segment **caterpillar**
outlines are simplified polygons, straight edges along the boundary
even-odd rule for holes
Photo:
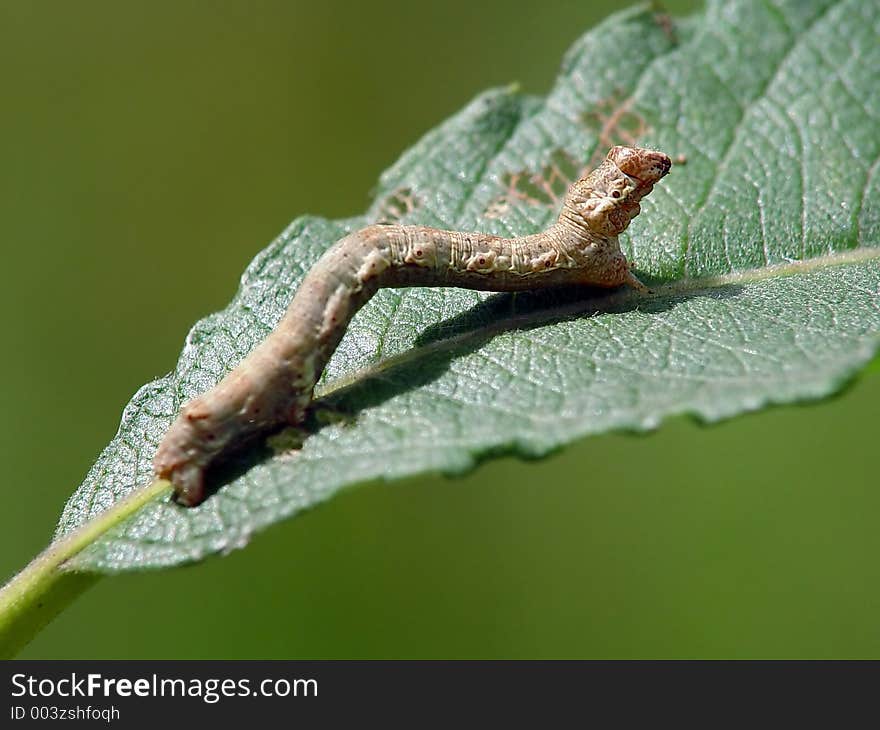
[[[666,154],[648,149],[614,146],[597,168],[569,186],[557,221],[541,233],[513,238],[406,225],[371,225],[346,236],[329,248],[308,272],[275,330],[214,388],[186,403],[158,446],[153,463],[156,475],[172,482],[178,503],[194,507],[205,499],[205,471],[218,458],[256,436],[287,424],[301,424],[313,396],[314,386],[356,312],[382,287],[459,287],[489,291],[517,291],[576,284],[603,287],[626,285],[647,291],[632,271],[618,244],[618,236],[640,212],[639,202],[670,169],[672,162]]]

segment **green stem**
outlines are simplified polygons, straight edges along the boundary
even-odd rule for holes
[[[83,591],[97,581],[99,575],[78,573],[65,568],[66,563],[107,531],[122,522],[148,503],[171,489],[171,483],[165,480],[156,480],[150,484],[134,491],[66,536],[50,545],[0,590],[0,658],[10,658],[28,643],[50,620]]]

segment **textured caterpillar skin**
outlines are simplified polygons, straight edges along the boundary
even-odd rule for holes
[[[155,473],[173,482],[177,501],[193,507],[205,498],[204,472],[217,457],[252,437],[286,424],[300,424],[312,399],[313,388],[354,315],[380,287],[451,286],[490,291],[516,291],[575,284],[614,287],[626,284],[645,290],[630,270],[616,238],[640,211],[639,202],[670,169],[672,160],[663,153],[643,149],[614,146],[600,166],[569,188],[558,221],[542,233],[508,239],[480,233],[454,232],[419,226],[373,225],[348,235],[329,249],[307,274],[277,328],[213,389],[186,404],[164,437],[154,458]]]

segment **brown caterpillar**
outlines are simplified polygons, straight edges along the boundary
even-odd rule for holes
[[[619,246],[618,236],[640,211],[639,202],[669,170],[672,163],[666,154],[645,149],[614,146],[599,167],[569,187],[558,221],[542,233],[508,239],[485,234],[441,230],[422,226],[373,225],[346,236],[329,249],[309,271],[276,329],[213,389],[186,404],[160,444],[154,459],[155,474],[172,482],[179,502],[192,507],[204,500],[204,471],[216,458],[250,438],[285,424],[300,424],[312,399],[314,386],[355,313],[382,287],[452,286],[491,291],[516,291],[575,284],[610,287],[628,284],[644,292],[645,286],[634,276]]]

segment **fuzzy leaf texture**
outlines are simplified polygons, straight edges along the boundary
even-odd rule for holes
[[[819,398],[837,390],[873,357],[880,343],[880,84],[880,5],[874,0],[769,0],[711,3],[703,14],[677,23],[646,8],[621,12],[584,36],[566,56],[560,76],[547,98],[526,97],[510,89],[488,91],[422,139],[381,177],[376,201],[365,215],[351,220],[297,219],[248,266],[232,304],[193,327],[174,373],[141,388],[124,412],[119,431],[68,502],[57,529],[62,536],[151,478],[151,457],[182,403],[215,384],[276,325],[304,274],[326,248],[349,231],[382,219],[513,236],[541,230],[554,218],[565,182],[616,143],[636,143],[687,157],[654,191],[621,243],[639,275],[654,287],[654,296],[581,290],[511,296],[450,289],[383,290],[357,315],[319,385],[319,401],[300,450],[283,434],[246,452],[221,474],[217,492],[195,510],[164,501],[152,503],[82,552],[70,567],[105,572],[180,564],[245,545],[252,533],[360,483],[428,472],[463,473],[491,455],[543,456],[591,433],[654,428],[670,415],[687,413],[710,422],[777,403]]]

